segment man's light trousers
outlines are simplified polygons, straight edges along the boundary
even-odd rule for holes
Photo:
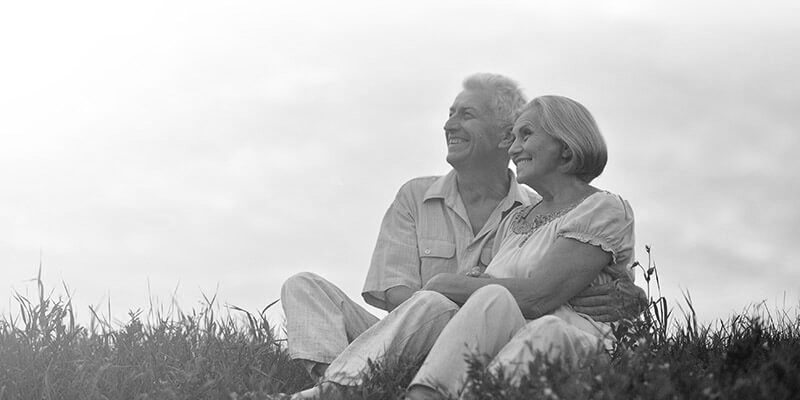
[[[332,283],[315,274],[304,272],[291,277],[283,284],[281,292],[281,302],[285,313],[289,355],[293,359],[312,361],[305,366],[308,370],[316,363],[330,364],[346,348],[351,341],[377,322],[378,318],[374,316],[357,304]]]

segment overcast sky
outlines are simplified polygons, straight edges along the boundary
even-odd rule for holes
[[[609,164],[595,185],[628,198],[636,213],[637,257],[646,263],[645,243],[652,245],[664,295],[676,305],[687,290],[702,321],[715,321],[758,301],[794,309],[800,298],[799,174],[800,124],[800,12],[794,2],[583,2],[262,2],[13,2],[0,7],[0,300],[0,312],[14,311],[13,292],[31,294],[41,252],[45,285],[63,294],[62,281],[70,288],[79,316],[88,317],[88,305],[111,304],[113,319],[124,319],[127,309],[148,308],[150,295],[167,304],[174,295],[183,309],[197,308],[203,294],[217,293],[218,301],[256,311],[277,298],[281,282],[304,269],[321,273],[358,298],[382,216],[402,183],[415,176],[447,173],[443,125],[463,77],[481,71],[506,74],[522,83],[527,95],[562,94],[584,103],[594,114],[609,144]]]

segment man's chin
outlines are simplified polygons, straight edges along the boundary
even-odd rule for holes
[[[469,157],[464,151],[451,151],[447,153],[446,160],[450,165],[455,167],[456,164],[461,164],[467,161]]]
[[[446,161],[451,167],[456,168],[462,164],[463,164],[465,157],[454,154],[448,153],[446,157]]]

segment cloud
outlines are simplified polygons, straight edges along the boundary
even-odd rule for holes
[[[798,215],[793,199],[800,189],[796,179],[797,117],[797,27],[782,3],[711,9],[690,3],[659,4],[620,1],[600,6],[589,3],[550,5],[413,4],[397,9],[367,3],[305,8],[248,2],[222,9],[212,3],[127,7],[86,4],[43,12],[23,8],[17,23],[0,24],[4,37],[27,37],[26,42],[1,43],[16,62],[0,66],[0,83],[9,89],[0,96],[0,130],[9,132],[0,148],[0,184],[8,189],[0,199],[0,218],[8,224],[0,233],[0,263],[5,281],[15,286],[31,276],[43,249],[46,276],[63,278],[78,291],[81,303],[94,303],[111,292],[119,314],[142,303],[148,277],[156,295],[169,298],[179,280],[186,299],[220,285],[221,296],[243,306],[262,305],[291,273],[312,269],[337,280],[349,294],[359,292],[381,217],[401,183],[415,176],[446,173],[442,125],[463,77],[476,71],[497,71],[519,79],[530,96],[554,92],[576,98],[594,112],[609,142],[611,162],[597,184],[630,199],[636,211],[639,243],[654,245],[670,294],[689,286],[709,317],[785,287],[794,277]],[[726,290],[753,296],[712,296]]]

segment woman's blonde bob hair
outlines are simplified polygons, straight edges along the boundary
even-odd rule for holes
[[[589,183],[603,172],[607,161],[607,150],[605,142],[591,113],[582,105],[576,101],[562,96],[548,95],[535,98],[522,108],[520,115],[532,111],[536,112],[530,122],[536,127],[553,137],[563,142],[571,152],[570,166],[567,172],[578,176],[582,181]]]

